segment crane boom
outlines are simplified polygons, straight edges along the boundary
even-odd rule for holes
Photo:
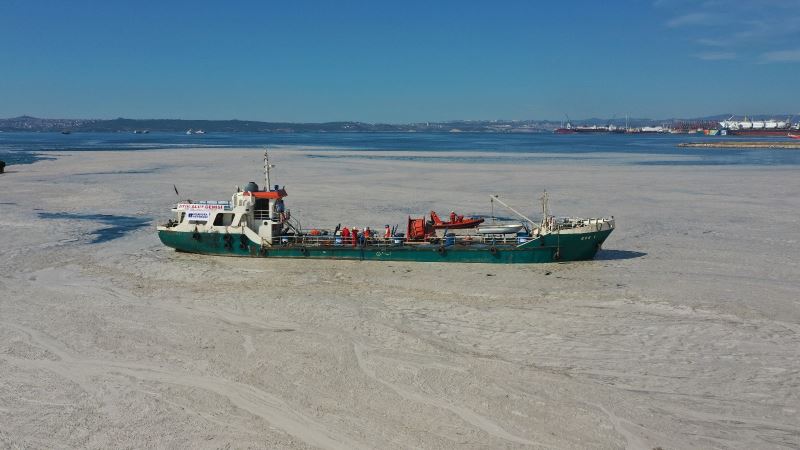
[[[507,208],[511,211],[530,223],[533,226],[535,226],[536,222],[526,216],[513,208],[501,200],[500,200],[498,195],[494,194],[490,195],[491,200],[495,200],[499,203]]]

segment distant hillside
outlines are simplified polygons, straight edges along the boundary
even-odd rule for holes
[[[82,119],[45,119],[28,116],[21,116],[19,117],[4,119],[0,119],[0,130],[9,131],[58,131],[66,129],[74,129],[85,125],[94,121]]]
[[[120,118],[109,120],[83,119],[45,119],[25,116],[8,119],[0,119],[0,131],[36,131],[105,132],[131,132],[144,130],[166,132],[182,132],[190,129],[211,132],[299,133],[312,132],[413,132],[417,131],[440,132],[462,131],[467,132],[526,132],[549,131],[554,124],[547,121],[467,121],[433,122],[406,124],[389,124],[346,121],[340,122],[311,123],[268,122],[233,120],[194,120],[172,119],[132,119]]]
[[[358,123],[360,122],[298,123],[284,123],[234,120],[193,120],[171,119],[132,119],[120,118],[109,120],[85,119],[45,119],[26,116],[7,119],[0,119],[0,130],[9,131],[51,131],[92,132],[132,132],[138,130],[143,130],[169,132],[181,132],[190,129],[196,130],[201,129],[207,132],[318,132],[353,131],[395,131],[402,130],[404,126]]]

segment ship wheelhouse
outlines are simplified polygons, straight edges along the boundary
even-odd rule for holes
[[[265,241],[272,244],[274,239],[285,233],[290,212],[285,206],[283,199],[288,195],[285,188],[280,188],[276,185],[273,190],[259,191],[255,183],[250,182],[245,191],[234,195],[235,202],[249,206],[249,220],[247,224],[254,231]],[[254,187],[256,189],[248,189]]]
[[[237,189],[229,201],[186,201],[178,203],[173,210],[174,218],[164,226],[178,231],[203,232],[246,235],[250,239],[263,245],[271,245],[282,236],[296,229],[289,222],[290,212],[285,206],[283,199],[288,195],[285,189],[276,186],[271,190],[259,190],[259,186],[250,181],[243,190]]]

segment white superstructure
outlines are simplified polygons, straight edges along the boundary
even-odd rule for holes
[[[722,129],[735,130],[762,130],[766,129],[771,130],[780,129],[797,128],[798,124],[793,125],[790,119],[784,120],[776,120],[772,119],[768,120],[750,120],[745,116],[743,120],[734,120],[735,116],[731,116],[729,119],[719,122],[719,124]]]

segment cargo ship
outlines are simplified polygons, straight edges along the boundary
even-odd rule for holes
[[[798,132],[800,129],[800,123],[792,123],[790,118],[783,120],[751,120],[746,117],[742,120],[735,120],[733,115],[729,119],[719,122],[720,130],[720,134],[731,136],[756,136],[760,137],[767,136],[778,136],[785,137],[788,133]]]
[[[367,227],[362,230],[339,225],[331,229],[320,227],[302,227],[284,203],[288,194],[285,187],[271,186],[269,157],[265,151],[264,160],[265,186],[262,190],[255,182],[250,182],[242,189],[238,188],[228,201],[181,201],[172,208],[173,218],[156,228],[162,243],[181,252],[243,257],[437,262],[482,263],[543,263],[588,260],[593,258],[615,227],[615,218],[557,218],[549,213],[547,191],[541,198],[542,220],[535,222],[506,204],[496,195],[490,196],[494,212],[494,202],[504,205],[524,221],[518,224],[504,224],[493,221],[491,225],[476,225],[475,230],[459,230],[458,234],[447,229],[436,228],[432,219],[406,217],[404,231],[386,224],[384,233],[376,233]]]
[[[587,133],[624,133],[626,132],[625,128],[617,127],[614,125],[592,125],[574,126],[569,123],[564,126],[554,129],[554,134],[564,134]]]

